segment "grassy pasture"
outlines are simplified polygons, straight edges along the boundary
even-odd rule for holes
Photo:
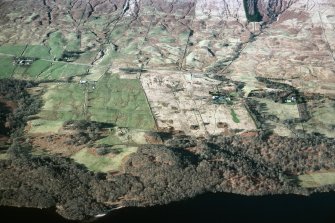
[[[104,74],[108,71],[109,67],[105,66],[103,67],[101,66],[97,67],[99,66],[95,66],[90,69],[88,74],[86,75],[86,79],[92,81],[98,81],[103,75]]]
[[[130,80],[120,79],[116,76],[106,76],[96,83],[95,89],[92,88],[92,84],[86,86],[76,83],[48,84],[46,88],[46,92],[43,97],[44,105],[38,115],[40,118],[31,122],[31,133],[42,132],[57,131],[61,123],[68,120],[88,120],[106,123],[111,123],[121,127],[125,127],[137,129],[149,130],[155,128],[155,123],[140,84],[138,80]],[[88,103],[86,107],[83,104]],[[88,94],[88,98],[84,97]]]
[[[123,143],[121,139],[116,135],[113,133],[112,133],[107,136],[97,141],[96,142],[97,145],[103,145],[101,144],[112,145],[119,145]]]
[[[45,46],[41,45],[28,45],[27,47],[23,45],[4,45],[0,46],[0,52],[7,55],[0,55],[0,78],[5,78],[13,76],[17,78],[40,79],[57,80],[68,77],[86,74],[90,67],[89,65],[85,65],[69,63],[53,61],[48,61],[53,59],[53,57],[57,58],[55,51],[59,51],[58,53],[60,56],[63,52],[62,48],[63,46],[58,49],[55,48],[57,44],[64,43],[62,41],[52,43],[53,47],[51,49]],[[20,55],[28,57],[34,57],[39,59],[33,62],[31,66],[18,66],[13,64],[13,60],[14,56],[20,56]],[[88,60],[94,56],[94,54],[85,54],[83,60]],[[52,41],[55,37],[54,37],[49,39]],[[60,34],[54,34],[59,37]],[[79,43],[70,43],[75,45]],[[75,47],[74,45],[69,47]],[[53,55],[52,57],[50,53]]]
[[[157,36],[161,37],[163,35],[169,35],[168,31],[162,27],[160,26],[156,27],[151,28],[148,34],[148,36]]]
[[[13,65],[13,58],[9,56],[0,56],[0,78],[5,78],[13,76],[20,79],[21,78],[36,79],[36,78],[44,80],[44,79],[51,80],[57,80],[68,77],[75,76],[83,75],[87,73],[89,66],[83,65],[73,64],[61,62],[51,62],[43,60],[38,60],[33,62],[31,66],[21,66]]]
[[[36,119],[38,120],[33,120],[30,122],[31,128],[30,133],[43,133],[48,132],[53,133],[57,133],[60,128],[62,127],[63,123],[63,121],[54,121],[50,120]]]
[[[164,37],[160,39],[160,42],[163,43],[175,43],[176,41],[176,39],[172,37]]]
[[[0,46],[0,53],[15,56],[22,56],[39,58],[44,59],[52,59],[49,52],[51,50],[47,47],[42,45],[4,45]]]
[[[18,79],[22,78],[22,77],[26,76],[25,74],[27,73],[27,69],[30,67],[24,66],[15,66],[15,68],[13,72],[13,75],[12,76]]]
[[[62,112],[68,111],[73,113],[78,110],[80,110],[84,101],[84,92],[83,94],[84,89],[83,87],[76,83],[72,83],[70,84],[64,84],[54,85],[56,84],[51,85],[48,89],[48,91],[44,96],[45,103],[43,107],[43,110],[57,111]]]
[[[327,172],[316,172],[308,174],[298,176],[299,185],[302,187],[309,188],[313,188],[322,186],[327,185],[335,184],[335,171],[331,171]]]
[[[332,126],[334,126],[335,124],[335,102],[331,101],[327,99],[324,103],[322,103],[318,106],[312,107],[314,106],[309,106],[311,107],[310,111],[311,117],[311,119],[304,123],[303,126],[306,131],[310,133],[313,132],[318,132],[327,136],[328,137],[334,138],[335,136],[335,132]]]
[[[88,69],[89,69],[89,66],[60,62],[53,62],[52,65],[45,70],[40,74],[39,79],[58,80],[62,78],[70,77],[73,76],[82,75],[86,74]]]
[[[45,79],[57,79],[61,77],[65,71],[66,70],[65,68],[66,64],[64,63],[53,63],[52,66],[51,66],[40,75],[42,77],[40,78],[45,77]]]
[[[97,17],[90,17],[88,21],[85,22],[90,26],[95,29],[99,29],[100,27],[100,31],[101,30],[107,26],[110,19],[104,15],[101,15]]]
[[[117,54],[115,51],[115,48],[112,46],[108,46],[107,48],[106,46],[106,51],[105,55],[101,60],[99,63],[100,66],[105,66],[110,64],[116,53]]]
[[[256,99],[266,104],[268,109],[268,113],[275,115],[281,120],[284,120],[294,118],[299,118],[299,113],[296,104],[281,103],[277,103],[272,101],[268,99]]]
[[[72,156],[72,157],[75,161],[84,165],[90,170],[100,172],[116,171],[119,170],[122,164],[122,160],[127,156],[137,151],[137,147],[116,146],[111,149],[117,149],[122,152],[118,154],[109,154],[102,156],[100,156],[96,154],[90,153],[88,149],[83,149],[77,153]]]
[[[111,130],[107,136],[97,141],[96,140],[96,145],[100,145],[104,144],[109,145],[138,145],[145,144],[147,143],[145,137],[146,132],[142,130],[133,129],[129,130],[127,128],[127,131],[122,134],[119,134],[118,127],[111,129]]]
[[[66,50],[69,51],[80,51],[81,40],[79,36],[75,33],[70,33],[67,35],[67,39]]]
[[[135,79],[130,80],[124,79],[120,79],[115,75],[112,76],[106,75],[97,83],[96,90],[92,92],[91,97],[90,108],[91,120],[101,122],[107,122],[114,123],[118,126],[141,129],[154,129],[154,120],[139,81]]]
[[[15,56],[21,56],[23,52],[26,47],[25,45],[4,45],[0,46],[0,53],[5,54],[7,54]]]
[[[273,115],[277,117],[279,120],[277,121],[268,119],[267,122],[268,123],[275,126],[274,131],[276,133],[282,136],[288,136],[292,135],[292,131],[284,124],[283,124],[285,120],[292,119],[297,119],[299,118],[299,114],[298,109],[296,104],[282,103],[277,103],[269,99],[261,98],[257,98],[257,100],[261,103],[265,103],[266,105],[266,110],[264,111],[263,112],[269,115]]]
[[[30,133],[58,132],[64,121],[71,120],[80,120],[85,119],[83,111],[84,95],[84,89],[78,84],[49,84],[46,88],[46,92],[43,97],[44,102],[45,102],[39,114],[38,115],[39,119],[34,120],[30,122],[31,126]]]
[[[48,40],[48,46],[51,48],[50,53],[53,58],[61,58],[62,54],[63,54],[66,43],[65,39],[64,39],[63,35],[60,31],[56,31],[58,32],[51,33]]]
[[[29,57],[33,57],[43,59],[48,59],[48,60],[52,59],[52,58],[49,52],[50,50],[51,49],[47,47],[42,45],[28,45],[26,49],[23,54],[23,56]]]
[[[78,59],[76,61],[77,63],[81,63],[88,64],[92,63],[92,62],[96,56],[97,55],[97,51],[89,51],[82,53]]]
[[[7,78],[11,77],[12,74],[15,68],[15,65],[12,64],[13,60],[13,58],[9,56],[4,56],[0,55],[0,78]]]
[[[111,38],[109,39],[115,41],[117,40],[124,37],[125,34],[129,28],[130,27],[126,27],[128,26],[124,24],[118,24],[113,30],[110,34],[109,38]]]
[[[52,63],[47,61],[41,60],[37,60],[27,69],[25,74],[32,78],[36,78],[37,77],[46,70],[52,65]]]

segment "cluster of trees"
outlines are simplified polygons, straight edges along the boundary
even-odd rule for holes
[[[298,109],[299,115],[301,122],[303,122],[307,121],[311,118],[308,108],[307,103],[301,103],[297,105]]]
[[[11,108],[9,107],[4,103],[0,101],[0,135],[10,136],[9,135],[9,130],[6,124],[6,120],[11,111]]]
[[[56,204],[60,207],[57,211],[65,217],[71,219],[83,219],[101,213],[106,212],[107,206],[96,201],[95,194],[91,187],[99,184],[99,178],[92,173],[87,171],[84,167],[74,163],[73,161],[67,158],[54,156],[33,156],[28,153],[29,149],[29,145],[25,145],[21,143],[12,146],[10,150],[11,155],[11,159],[7,160],[0,160],[0,166],[1,170],[0,175],[0,205],[13,205],[34,207],[45,208],[55,206]]]
[[[112,148],[112,146],[110,145],[104,144],[100,144],[102,145],[98,145],[96,149],[96,154],[97,154],[101,156],[109,154],[113,154],[115,155],[119,154],[123,152],[123,149],[121,148]]]
[[[261,138],[246,138],[235,136],[233,137],[214,137],[208,141],[195,144],[197,153],[191,153],[187,148],[193,145],[192,140],[185,137],[174,142],[169,142],[169,146],[146,146],[142,148],[129,159],[125,165],[125,172],[130,175],[135,176],[142,182],[144,189],[128,195],[133,199],[124,201],[126,205],[144,205],[161,204],[195,195],[207,191],[220,191],[250,194],[293,193],[308,194],[311,190],[299,188],[297,183],[291,180],[297,175],[316,170],[334,168],[332,160],[334,156],[334,139],[320,138],[311,137],[306,139],[292,139],[276,136],[272,136],[266,141]]]
[[[276,122],[280,121],[279,118],[274,115],[270,115],[266,113],[267,108],[265,104],[259,103],[251,97],[263,98],[267,98],[276,102],[285,102],[287,98],[293,97],[297,105],[299,113],[299,118],[293,119],[284,120],[283,124],[287,125],[290,129],[294,130],[296,124],[307,121],[311,118],[306,100],[306,98],[299,93],[299,91],[292,86],[287,84],[274,81],[267,78],[257,77],[258,81],[265,83],[268,88],[278,89],[278,91],[269,92],[259,91],[252,91],[248,96],[245,102],[245,106],[249,113],[255,121],[257,128],[271,130],[275,126],[269,126],[266,121],[269,120]]]
[[[296,175],[303,174],[307,172],[335,168],[333,160],[335,156],[335,143],[334,139],[325,138],[319,135],[307,135],[304,139],[282,137],[265,133],[253,138],[234,136],[230,137],[214,136],[209,139],[197,140],[188,136],[166,137],[165,145],[144,145],[125,162],[120,173],[94,173],[89,171],[83,166],[68,158],[57,156],[32,156],[31,151],[31,145],[20,140],[17,136],[22,136],[22,130],[29,115],[36,113],[41,104],[38,97],[29,95],[25,89],[34,84],[22,81],[3,80],[0,84],[1,96],[16,102],[19,107],[6,118],[11,124],[13,132],[13,142],[8,151],[9,159],[0,160],[0,205],[15,205],[45,208],[57,205],[59,213],[68,219],[84,219],[107,211],[113,206],[142,206],[167,203],[173,201],[191,197],[204,192],[229,192],[259,195],[263,194],[286,193],[308,194],[314,191],[321,191],[334,190],[334,186],[319,188],[315,190],[300,188],[294,180]],[[96,140],[106,124],[86,121],[70,121],[65,123],[64,128],[76,130],[81,138],[83,133],[86,140]],[[109,151],[101,149],[102,154]]]
[[[144,73],[148,71],[146,70],[141,68],[131,67],[127,67],[125,68],[119,68],[119,70],[129,74]]]
[[[249,93],[248,97],[265,98],[269,99],[275,102],[285,103],[286,96],[291,95],[292,95],[292,92],[286,91],[266,91],[254,90]]]
[[[293,118],[282,120],[280,120],[277,115],[271,114],[270,114],[266,111],[268,111],[267,105],[265,103],[261,103],[256,100],[252,98],[247,98],[244,104],[246,109],[253,119],[255,123],[257,128],[262,130],[262,132],[269,131],[267,132],[272,132],[275,127],[275,125],[271,124],[269,121],[276,123],[282,122],[286,127],[296,134],[296,136],[301,137],[305,137],[305,135],[304,131],[296,130],[295,128],[297,124],[306,121],[310,118],[309,112],[307,110],[307,105],[305,104],[298,104],[299,118]]]
[[[74,130],[75,133],[71,135],[71,139],[66,142],[69,145],[76,145],[91,144],[95,141],[101,138],[101,134],[103,129],[113,127],[113,125],[112,124],[96,122],[92,121],[80,120],[77,121],[73,120],[69,120],[71,121],[66,121],[63,125],[64,130],[65,129],[69,129]]]
[[[246,15],[247,18],[249,22],[261,22],[263,18],[259,11],[258,6],[258,1],[256,0],[244,0],[243,2]]]
[[[288,84],[274,81],[269,79],[270,78],[260,77],[256,77],[257,80],[261,82],[265,83],[267,88],[280,89],[284,91],[296,93],[298,96],[299,94],[298,90],[294,87]]]
[[[116,206],[142,206],[166,203],[194,196],[207,191],[216,192],[220,191],[254,195],[286,193],[308,194],[314,190],[300,188],[297,183],[291,180],[297,175],[316,170],[335,168],[333,160],[335,156],[334,139],[313,136],[303,139],[294,139],[276,136],[271,136],[265,141],[260,138],[232,137],[224,137],[218,136],[202,141],[197,141],[189,137],[180,137],[168,141],[167,145],[147,145],[140,148],[137,153],[132,154],[123,166],[123,171],[118,173],[91,173],[85,167],[75,163],[70,159],[62,157],[32,156],[29,152],[29,145],[19,144],[13,144],[10,150],[11,160],[0,160],[0,205],[16,204],[39,207],[49,207],[57,204],[59,213],[70,219],[83,219],[93,215],[105,212],[110,208]],[[335,187],[325,187],[317,190],[333,190]]]
[[[38,85],[35,83],[30,81],[9,79],[2,79],[0,82],[0,95],[6,100],[14,102],[17,106],[14,111],[5,113],[1,119],[1,123],[5,122],[12,139],[21,137],[23,134],[23,130],[26,123],[30,115],[36,114],[39,110],[42,105],[42,101],[41,101],[39,96],[29,94],[26,89]]]
[[[251,116],[253,119],[255,123],[257,128],[265,130],[265,129],[269,130],[274,128],[275,127],[268,124],[267,120],[271,120],[278,123],[279,119],[277,116],[269,114],[265,111],[269,110],[267,109],[267,105],[265,103],[261,103],[256,100],[251,98],[247,98],[244,104],[248,112]]]
[[[282,95],[283,92],[287,95],[293,95],[298,105],[299,114],[301,122],[307,121],[310,117],[307,104],[306,97],[301,94],[296,88],[288,84],[279,82],[273,81],[267,78],[261,77],[256,77],[258,81],[265,83],[268,88],[278,89],[282,91],[281,93],[270,93],[265,92],[265,97],[272,99],[276,102],[279,101],[283,102],[286,100],[285,95],[285,94]],[[259,96],[263,97],[264,95],[260,93],[257,93],[253,92],[251,96]]]
[[[221,148],[225,148],[243,154],[253,160],[258,162],[262,162],[267,166],[274,166],[282,172],[289,175],[297,175],[312,171],[316,171],[322,169],[330,169],[335,168],[334,162],[332,161],[335,156],[335,140],[330,138],[326,138],[320,135],[308,135],[304,138],[293,138],[283,137],[275,135],[271,135],[267,140],[263,140],[260,138],[246,139],[242,137],[236,136],[230,138],[218,137],[213,138],[213,144],[217,145]]]
[[[60,61],[72,62],[79,58],[82,53],[83,52],[77,51],[64,51],[61,57],[62,58],[57,59]]]

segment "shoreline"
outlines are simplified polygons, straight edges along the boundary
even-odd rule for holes
[[[306,213],[306,222],[312,222],[313,218],[317,217],[322,214],[332,217],[330,213],[325,208],[332,209],[332,205],[335,200],[335,192],[329,192],[327,193],[316,193],[309,196],[285,194],[279,195],[253,196],[247,196],[228,193],[207,193],[188,199],[182,201],[172,202],[166,205],[160,205],[149,207],[126,207],[115,209],[109,212],[105,216],[98,218],[93,218],[89,221],[73,221],[63,218],[55,212],[55,208],[42,209],[36,208],[30,208],[8,207],[0,206],[0,213],[6,215],[10,210],[21,215],[23,211],[27,213],[31,212],[38,215],[38,219],[36,223],[44,221],[45,215],[54,221],[47,222],[68,223],[81,223],[90,222],[95,223],[112,222],[129,222],[134,219],[143,220],[152,220],[151,215],[158,217],[157,222],[168,222],[169,218],[173,218],[173,213],[182,219],[188,217],[193,221],[192,216],[196,221],[197,215],[205,216],[212,218],[224,219],[226,214],[228,219],[232,218],[232,211],[237,212],[241,212],[241,216],[236,216],[237,223],[243,214],[250,214],[250,219],[257,218],[258,212],[262,212],[262,207],[264,210],[264,215],[269,216],[275,213],[281,216],[279,219],[284,218],[296,212],[296,218],[303,218],[302,213],[304,213],[302,209],[309,209],[314,210],[314,214],[311,211]],[[223,216],[214,216],[221,212]],[[322,223],[328,223],[328,221],[318,221]],[[6,213],[2,213],[4,209],[7,209]],[[263,223],[262,216],[258,216]],[[312,218],[309,221],[307,217]],[[227,211],[222,212],[223,209]],[[256,212],[255,215],[251,213]],[[190,215],[191,212],[194,216]],[[273,222],[277,222],[275,219]]]

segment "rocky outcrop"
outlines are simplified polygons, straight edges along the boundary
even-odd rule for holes
[[[295,0],[244,0],[244,5],[247,17],[250,22],[261,22],[259,21],[267,22],[271,22],[275,20],[278,15],[286,10],[289,6],[295,2]]]
[[[286,10],[289,6],[293,4],[296,0],[256,0],[257,2],[257,8],[262,17],[262,20],[265,22],[270,22],[276,19],[277,16]],[[248,0],[251,1],[253,0]]]

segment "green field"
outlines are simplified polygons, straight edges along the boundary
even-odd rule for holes
[[[65,41],[61,39],[61,34],[55,32],[49,42],[50,48],[42,45],[4,45],[0,46],[0,78],[6,78],[11,77],[36,80],[34,79],[45,80],[58,80],[69,77],[75,76],[79,76],[87,74],[90,68],[89,64],[95,56],[96,52],[88,53],[83,53],[83,58],[78,58],[84,63],[88,63],[88,65],[62,62],[58,61],[53,61],[54,58],[60,58],[63,52]],[[15,56],[22,56],[37,58],[30,66],[18,66],[13,64],[13,60]],[[74,37],[69,42],[68,50],[79,50],[79,40]]]
[[[67,84],[50,84],[45,87],[46,92],[43,96],[43,100],[45,101],[44,105],[38,115],[39,119],[31,121],[31,128],[30,133],[58,132],[59,128],[61,127],[63,122],[69,120],[80,120],[85,119],[83,112],[84,94],[84,88],[77,83]]]
[[[15,68],[15,65],[13,65],[13,58],[8,56],[1,56],[0,54],[0,78],[7,78],[11,77],[13,72]]]
[[[51,33],[48,40],[48,46],[51,48],[50,53],[52,57],[53,58],[57,59],[61,58],[63,53],[65,49],[66,42],[61,32],[60,31],[56,31],[58,32]]]
[[[51,49],[47,47],[42,45],[28,45],[26,49],[23,54],[23,56],[30,57],[38,58],[43,59],[48,59],[48,60],[52,59],[52,58],[49,52],[50,50]]]
[[[155,128],[155,123],[145,97],[144,93],[138,80],[132,80],[120,79],[115,75],[108,75],[99,80],[96,84],[92,83],[84,85],[77,83],[71,83],[49,84],[46,87],[46,92],[43,97],[44,105],[38,115],[39,119],[34,120],[30,123],[32,127],[30,133],[57,132],[62,122],[69,120],[88,120],[114,124],[121,127],[125,127],[135,129],[151,130]]]
[[[13,56],[21,56],[38,58],[43,59],[52,59],[52,58],[49,51],[50,51],[50,48],[47,47],[42,45],[4,45],[0,46],[0,52],[1,54],[5,54]]]
[[[86,74],[89,68],[89,66],[84,65],[80,65],[68,63],[60,62],[54,62],[51,67],[47,69],[42,73],[40,75],[39,79],[58,80],[62,78],[63,78],[82,75]]]
[[[121,153],[115,155],[109,154],[102,156],[97,155],[97,154],[90,153],[88,149],[83,149],[71,157],[72,158],[77,162],[84,165],[90,170],[100,172],[117,171],[120,169],[123,159],[127,156],[137,151],[137,147],[132,147],[118,146],[116,147],[111,148],[113,149],[117,149],[122,152],[119,152]]]
[[[240,123],[240,121],[234,109],[231,109],[231,114],[232,118],[235,123]]]
[[[89,97],[91,98],[89,111],[91,115],[91,120],[93,121],[113,123],[121,127],[125,127],[149,130],[155,128],[155,123],[145,96],[140,83],[139,80],[133,79],[121,79],[116,75],[106,75],[97,82],[96,88]]]
[[[0,48],[0,53],[2,54],[6,54],[14,56],[21,56],[26,47],[25,45],[1,45]]]
[[[271,100],[263,98],[261,100],[260,98],[256,100],[260,102],[261,103],[265,103],[268,110],[267,113],[277,116],[281,121],[288,119],[297,118],[299,118],[299,113],[297,107],[295,103],[277,103]]]
[[[46,70],[52,65],[52,63],[47,61],[41,60],[37,60],[29,67],[28,67],[26,71],[23,75],[24,76],[28,76],[30,78],[35,78],[37,77]]]
[[[140,84],[139,80],[120,79],[117,75],[106,75],[96,83],[90,82],[85,84],[75,83],[60,83],[44,84],[46,92],[43,96],[44,104],[40,113],[35,116],[40,117],[29,122],[30,126],[30,133],[59,133],[65,120],[88,120],[106,123],[111,123],[123,128],[114,128],[103,138],[96,142],[96,145],[104,144],[113,145],[112,149],[116,148],[122,152],[100,156],[96,154],[88,149],[83,149],[72,156],[75,161],[84,165],[90,170],[106,172],[111,170],[118,171],[124,158],[130,154],[136,152],[137,147],[128,145],[142,144],[146,142],[144,136],[146,130],[151,130],[155,128],[155,123]],[[116,131],[122,131],[119,129],[124,129],[128,132],[124,135],[118,135]]]
[[[123,143],[120,139],[120,138],[115,135],[116,134],[111,133],[111,134],[97,141],[96,142],[97,145],[119,145]]]
[[[62,127],[63,123],[63,121],[61,120],[51,121],[53,120],[36,119],[38,120],[33,120],[30,122],[31,126],[30,134],[31,133],[47,133],[45,132],[53,133],[57,133],[60,128]]]
[[[78,59],[76,61],[77,63],[90,64],[92,63],[98,52],[96,51],[88,51],[83,53],[82,53]]]
[[[322,103],[320,103],[320,105],[315,107],[311,106],[310,112],[311,116],[311,119],[304,123],[303,126],[304,130],[309,133],[316,132],[318,132],[327,136],[327,137],[334,138],[335,136],[335,132],[333,126],[335,126],[335,102],[328,99],[327,99]]]
[[[292,130],[286,125],[284,123],[285,120],[296,119],[300,118],[297,106],[295,103],[281,103],[275,102],[269,99],[263,98],[257,98],[256,100],[261,103],[265,103],[266,107],[262,113],[268,115],[278,118],[277,120],[275,119],[267,119],[267,123],[276,127],[273,129],[276,134],[283,136],[291,136],[292,134]]]
[[[114,58],[117,53],[115,52],[115,48],[112,46],[108,46],[106,47],[106,51],[105,55],[99,63],[100,66],[105,66],[111,63],[112,59]]]
[[[147,131],[139,129],[127,129],[129,128],[124,129],[116,127],[115,128],[111,128],[108,135],[100,140],[96,141],[96,145],[136,145],[147,144],[147,142],[145,136]],[[124,132],[121,135],[120,132]]]
[[[80,51],[80,48],[81,42],[80,38],[76,33],[72,32],[74,33],[70,33],[67,35],[67,39],[66,50],[69,51]]]
[[[326,185],[330,185],[335,184],[335,171],[330,171],[328,172],[318,172],[302,175],[298,176],[299,185],[302,187],[309,188],[313,188],[322,186]]]
[[[0,78],[6,78],[12,76],[19,79],[19,78],[37,80],[35,79],[44,80],[58,80],[69,77],[83,75],[87,73],[90,66],[86,65],[81,65],[62,62],[51,62],[44,60],[38,60],[33,62],[32,65],[27,67],[23,66],[19,66],[13,65],[13,58],[9,56],[0,56]]]

